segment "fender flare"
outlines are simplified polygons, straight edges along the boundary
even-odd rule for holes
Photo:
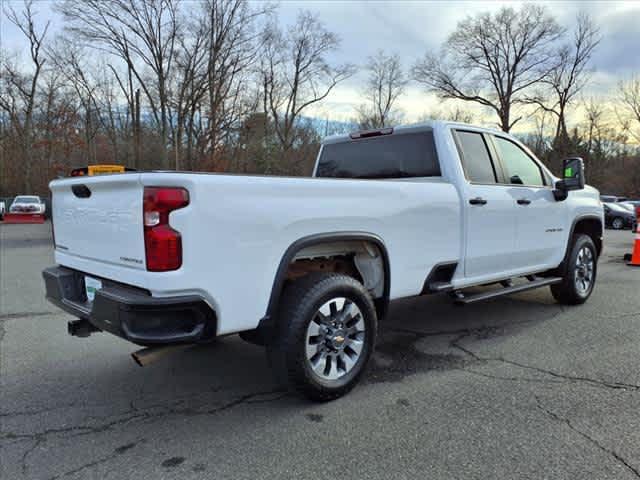
[[[260,323],[270,323],[275,317],[286,278],[286,273],[290,263],[299,251],[310,246],[333,241],[364,241],[373,243],[379,250],[383,258],[384,274],[384,285],[382,297],[374,300],[379,318],[382,318],[386,313],[389,301],[390,281],[390,268],[388,252],[382,239],[378,236],[372,233],[355,231],[357,232],[335,232],[315,234],[300,238],[291,244],[284,253],[280,261],[273,283],[270,297],[266,313]]]
[[[567,246],[566,244],[565,254],[560,264],[555,270],[561,271],[564,266],[569,255],[570,254],[572,238],[573,238],[575,231],[576,225],[582,221],[587,220],[592,220],[596,221],[600,224],[602,232],[604,233],[604,226],[602,218],[596,215],[592,214],[585,214],[574,219],[571,226],[567,240]],[[601,241],[600,251],[598,253],[600,256],[602,248],[602,239]]]

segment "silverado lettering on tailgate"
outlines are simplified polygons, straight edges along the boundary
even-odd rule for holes
[[[137,226],[134,215],[131,211],[125,210],[106,210],[90,207],[75,207],[63,209],[60,222],[85,227],[100,226],[109,226],[113,232],[121,231],[125,231]]]

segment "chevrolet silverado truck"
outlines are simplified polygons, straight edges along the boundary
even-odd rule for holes
[[[345,394],[359,381],[375,347],[377,326],[392,299],[447,292],[455,303],[465,304],[548,285],[558,303],[583,304],[593,291],[603,236],[603,210],[598,191],[585,185],[581,158],[565,159],[562,178],[555,177],[522,143],[505,133],[457,123],[433,122],[329,137],[322,142],[312,179],[175,172],[140,172],[55,180],[50,183],[56,266],[43,270],[47,299],[79,319],[68,323],[69,334],[84,336],[103,330],[145,347],[194,344],[237,333],[246,340],[263,345],[277,379],[313,400],[330,400]]]

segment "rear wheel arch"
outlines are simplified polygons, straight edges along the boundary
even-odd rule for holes
[[[332,232],[328,233],[316,234],[298,239],[289,246],[282,256],[272,285],[271,293],[266,313],[261,325],[275,317],[285,285],[289,268],[298,253],[308,248],[338,242],[362,242],[374,246],[382,257],[383,269],[383,282],[382,295],[374,299],[378,318],[383,318],[388,308],[390,283],[390,264],[387,249],[382,239],[377,235],[366,232]]]

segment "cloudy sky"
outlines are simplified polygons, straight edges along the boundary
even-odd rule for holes
[[[283,24],[292,23],[299,9],[308,9],[317,13],[327,26],[341,37],[341,48],[334,56],[334,61],[362,64],[368,56],[380,49],[400,54],[406,69],[427,51],[438,48],[461,19],[479,12],[496,10],[505,5],[517,7],[522,2],[462,1],[367,1],[328,0],[304,1],[282,0],[279,5],[279,15]],[[586,95],[606,98],[620,79],[629,77],[633,72],[640,73],[640,0],[623,2],[603,1],[560,1],[538,2],[547,6],[558,22],[569,29],[573,27],[576,14],[582,11],[589,13],[598,22],[603,39],[591,62],[594,69],[593,80]],[[354,115],[353,106],[362,102],[361,90],[365,75],[361,73],[336,89],[324,104],[312,113],[318,116],[339,120],[346,120]],[[407,114],[407,121],[415,120],[439,105],[435,97],[422,91],[419,86],[411,86],[400,100],[400,106]],[[2,15],[0,30],[2,47],[10,50],[24,48],[25,44],[17,31]],[[52,21],[52,34],[60,31],[61,23],[54,12],[50,1],[40,0],[35,3],[41,19]],[[0,0],[3,4],[20,8],[21,2],[12,0]],[[186,7],[196,1],[184,0]]]

